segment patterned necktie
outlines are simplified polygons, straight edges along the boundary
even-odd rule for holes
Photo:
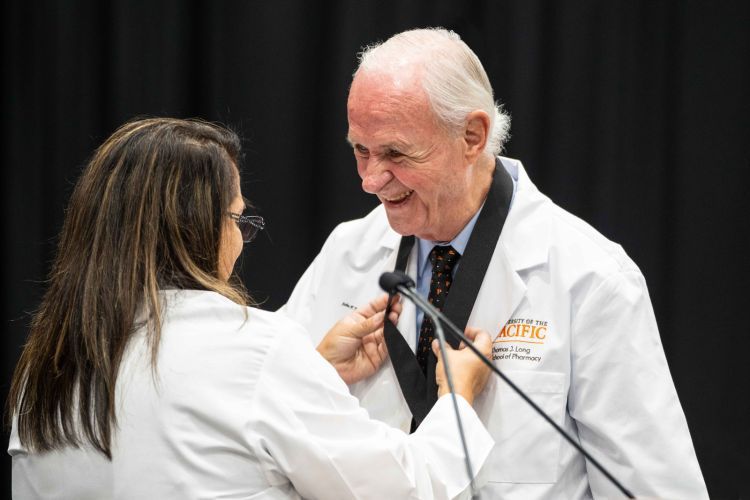
[[[433,267],[428,300],[438,310],[442,311],[452,282],[452,271],[461,255],[451,246],[435,246],[428,256]],[[422,370],[426,375],[428,361],[432,342],[435,337],[435,329],[431,319],[425,314],[422,323],[416,353],[417,360]]]

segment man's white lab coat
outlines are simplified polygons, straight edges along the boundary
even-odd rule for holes
[[[609,241],[584,222],[555,205],[532,184],[519,161],[501,157],[502,164],[517,182],[514,200],[467,325],[486,329],[494,339],[493,360],[506,374],[636,495],[680,499],[708,498],[683,413],[666,362],[644,278],[620,246]],[[474,405],[497,443],[481,474],[483,498],[545,499],[620,498],[621,493],[500,380],[494,378]],[[400,238],[389,226],[382,204],[363,219],[342,223],[331,234],[316,259],[301,278],[283,311],[307,326],[316,342],[348,308],[362,304],[380,292],[377,281],[382,272],[393,270]],[[371,416],[405,431],[409,429],[411,416],[390,361],[373,378],[350,387]],[[414,305],[406,303],[397,326],[414,350],[417,338]],[[416,244],[407,265],[408,275],[416,277]]]
[[[315,350],[302,326],[278,314],[240,307],[216,293],[203,291],[163,291],[167,303],[154,381],[145,328],[136,333],[125,355],[117,384],[118,427],[114,441],[112,463],[87,447],[41,454],[29,453],[21,446],[14,426],[9,451],[13,457],[13,498],[140,499],[235,498],[270,499],[305,498],[337,499],[368,498],[376,499],[449,498],[459,494],[470,483],[463,467],[464,457],[449,396],[442,397],[417,434],[410,436],[369,418],[332,367]],[[474,460],[478,466],[488,457],[493,442],[466,400],[458,398]]]

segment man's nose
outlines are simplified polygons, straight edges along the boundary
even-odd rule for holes
[[[365,192],[372,194],[376,194],[394,177],[390,170],[383,168],[379,165],[373,162],[368,168],[362,180],[362,187]]]

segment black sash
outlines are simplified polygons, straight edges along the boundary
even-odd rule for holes
[[[482,210],[477,220],[453,278],[453,282],[443,310],[459,329],[464,330],[496,246],[509,210],[513,192],[513,181],[497,159],[492,183]],[[428,361],[427,377],[422,373],[415,356],[406,340],[390,321],[385,321],[385,339],[394,368],[403,394],[417,425],[425,418],[436,401],[438,389],[435,379],[436,357],[431,352]],[[398,251],[395,269],[405,272],[408,258],[415,241],[413,236],[402,237]],[[455,348],[459,344],[451,335],[446,332],[447,341]]]

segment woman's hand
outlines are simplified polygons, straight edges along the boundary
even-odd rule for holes
[[[351,313],[335,324],[318,345],[317,350],[337,371],[342,379],[348,384],[354,383],[373,375],[387,357],[387,348],[385,344],[383,329],[383,321],[388,298],[388,294],[383,294],[365,306]],[[396,298],[389,319],[395,324],[401,311],[401,305]]]
[[[445,345],[446,355],[449,359],[450,368],[455,392],[465,398],[469,404],[473,404],[474,397],[482,391],[486,384],[491,370],[469,349],[461,342],[458,349],[454,349],[449,345]],[[475,328],[467,328],[464,335],[471,341],[475,347],[489,359],[491,354],[492,342],[490,335],[483,330]],[[436,370],[436,380],[439,388],[438,397],[450,392],[444,370],[443,361],[437,338],[431,346],[438,359]]]

